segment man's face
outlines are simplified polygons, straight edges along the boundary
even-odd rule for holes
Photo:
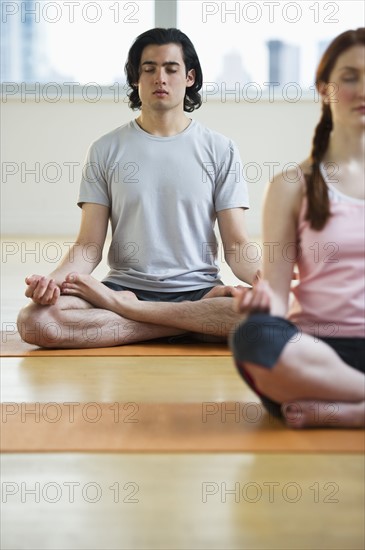
[[[195,78],[195,72],[192,68],[186,75],[186,69],[182,53],[182,49],[180,45],[173,43],[162,45],[149,45],[145,47],[141,56],[140,69],[140,74],[138,84],[138,90],[142,105],[142,111],[148,110],[159,111],[167,111],[172,109],[179,110],[183,110],[183,105],[186,89],[194,84]]]

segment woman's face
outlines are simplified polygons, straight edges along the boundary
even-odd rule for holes
[[[356,45],[343,52],[338,58],[329,78],[329,83],[322,85],[321,93],[324,101],[330,105],[332,116],[334,126],[365,126],[365,46],[360,45]]]

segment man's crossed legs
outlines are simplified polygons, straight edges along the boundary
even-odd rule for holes
[[[33,303],[21,310],[18,319],[18,329],[23,339],[29,343],[48,348],[84,348],[114,346],[139,342],[164,337],[179,335],[187,332],[220,339],[226,341],[227,337],[238,325],[242,320],[242,314],[235,313],[232,308],[231,287],[222,286],[214,287],[201,300],[177,302],[151,302],[138,300],[133,292],[112,290],[91,276],[71,273],[62,285],[62,294],[54,305],[44,306]]]

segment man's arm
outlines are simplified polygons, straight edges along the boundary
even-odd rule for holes
[[[91,203],[84,203],[82,207],[82,217],[79,232],[76,241],[54,271],[47,276],[35,275],[27,277],[25,281],[27,285],[25,295],[30,298],[36,303],[43,305],[54,305],[61,293],[60,288],[67,274],[73,271],[85,274],[89,274],[95,269],[102,259],[102,252],[105,241],[107,231],[109,215],[109,211],[108,207],[102,205]],[[92,256],[90,253],[90,245],[92,245]]]
[[[257,243],[250,241],[246,227],[245,212],[243,208],[233,208],[219,211],[217,214],[218,224],[224,250],[225,259],[235,276],[244,282],[251,285],[259,279],[261,271],[261,250]]]

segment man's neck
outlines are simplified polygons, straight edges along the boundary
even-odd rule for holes
[[[135,119],[140,128],[152,135],[163,137],[168,137],[176,135],[184,131],[190,124],[191,120],[183,113],[177,115],[170,112],[164,113],[145,113],[142,111],[139,117]]]

